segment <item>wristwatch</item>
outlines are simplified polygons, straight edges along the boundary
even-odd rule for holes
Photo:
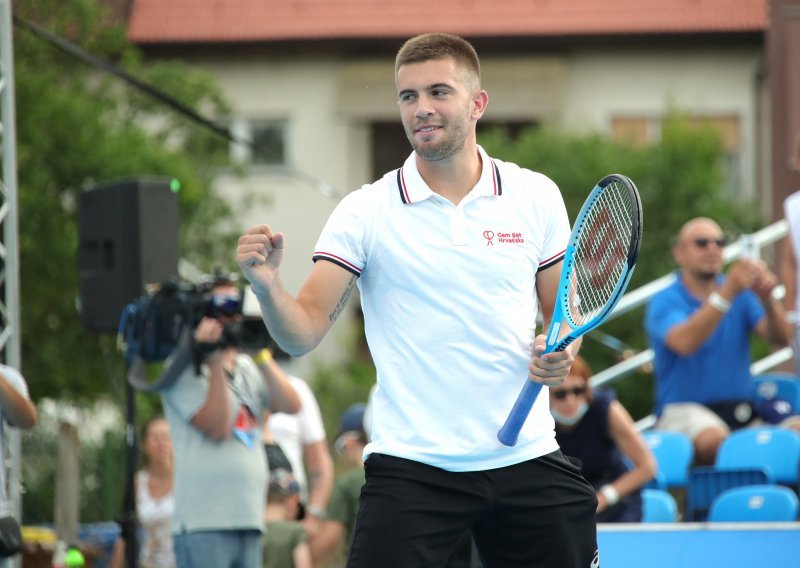
[[[316,517],[322,520],[326,518],[326,510],[321,507],[313,505],[309,505],[305,507],[307,513]]]

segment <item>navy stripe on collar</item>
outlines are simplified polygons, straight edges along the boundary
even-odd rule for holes
[[[396,179],[397,187],[399,192],[400,198],[403,204],[408,204],[412,203],[405,181],[403,174],[403,167],[397,168]],[[502,181],[498,167],[494,160],[492,159],[494,195],[498,196],[502,196]]]
[[[496,163],[492,159],[492,164],[494,169],[495,175],[495,195],[502,195],[502,182],[500,174],[499,169]]]
[[[407,204],[410,202],[407,195],[406,189],[405,189],[402,177],[402,167],[397,169],[397,184],[401,199],[402,203]]]

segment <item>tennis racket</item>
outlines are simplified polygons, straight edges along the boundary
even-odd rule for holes
[[[545,353],[564,350],[570,343],[598,326],[606,319],[622,296],[631,278],[639,253],[642,228],[642,211],[640,198],[634,183],[623,175],[611,174],[599,181],[585,201],[573,227],[564,257],[553,317],[547,333]],[[498,432],[498,440],[506,446],[515,446],[520,432],[543,385],[526,378],[525,383],[505,423]],[[560,333],[565,322],[571,331],[562,337]]]

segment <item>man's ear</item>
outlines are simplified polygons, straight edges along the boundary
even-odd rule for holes
[[[473,107],[472,118],[476,120],[482,117],[488,105],[488,94],[485,90],[480,90],[475,96],[473,100]]]

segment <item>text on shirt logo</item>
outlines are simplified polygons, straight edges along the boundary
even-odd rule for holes
[[[520,232],[496,232],[489,230],[483,231],[483,236],[487,241],[487,246],[493,246],[495,242],[502,244],[520,244],[525,242],[524,235]]]

